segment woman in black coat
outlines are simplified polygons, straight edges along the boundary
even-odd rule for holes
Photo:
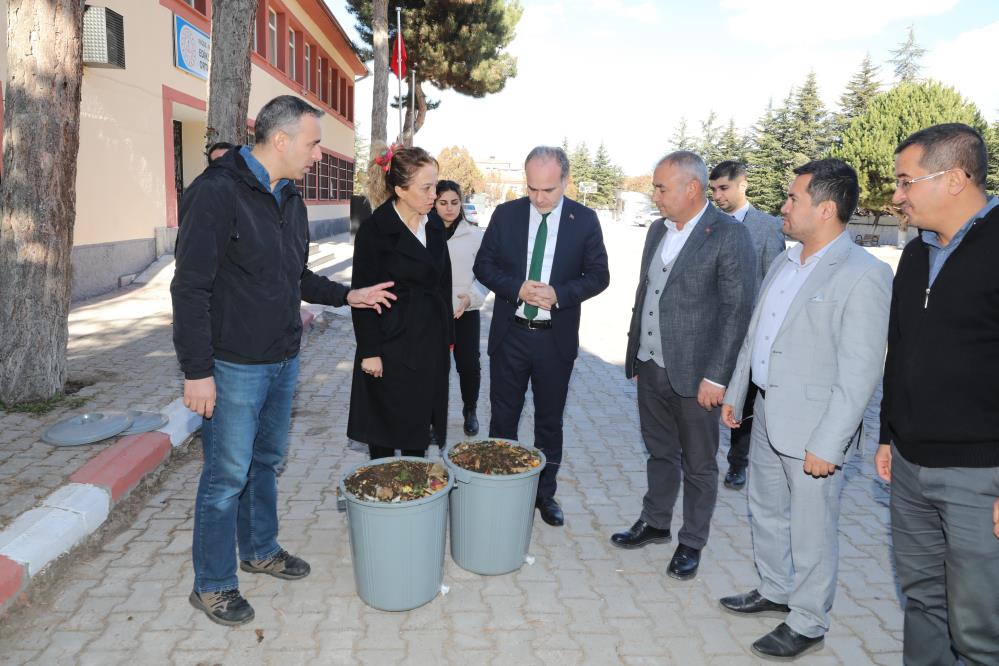
[[[352,287],[357,288],[392,280],[396,301],[381,313],[357,309],[352,311],[357,350],[355,359],[347,435],[352,439],[368,445],[372,459],[392,456],[398,448],[406,455],[424,456],[430,442],[430,425],[435,415],[446,414],[449,370],[449,346],[453,336],[453,311],[451,301],[451,270],[443,226],[438,220],[428,220],[427,214],[436,200],[437,162],[421,148],[398,148],[394,146],[377,158],[369,175],[369,188],[374,203],[385,197],[370,218],[361,223],[354,242]]]

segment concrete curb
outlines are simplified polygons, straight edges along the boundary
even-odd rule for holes
[[[32,577],[87,538],[105,523],[112,509],[146,476],[161,466],[170,456],[172,449],[184,445],[201,426],[201,418],[186,408],[179,398],[160,410],[169,417],[168,423],[158,431],[123,437],[70,475],[68,483],[46,497],[39,506],[22,514],[0,534],[0,616],[7,612],[17,599],[27,593]]]

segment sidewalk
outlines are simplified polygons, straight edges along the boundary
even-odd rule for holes
[[[565,414],[565,456],[557,490],[566,512],[566,527],[555,529],[536,519],[530,552],[534,560],[512,575],[484,577],[465,572],[445,556],[444,583],[450,590],[420,609],[390,614],[366,607],[355,594],[345,516],[336,510],[335,484],[342,470],[366,457],[344,446],[354,345],[349,316],[325,311],[302,354],[302,372],[294,404],[288,463],[279,483],[282,545],[311,561],[312,576],[299,583],[240,573],[241,589],[256,609],[254,622],[231,630],[212,624],[186,602],[194,580],[190,562],[193,505],[200,462],[195,456],[170,473],[125,530],[67,568],[58,588],[4,618],[0,639],[0,663],[161,664],[439,664],[757,664],[748,645],[773,627],[775,620],[736,617],[719,611],[717,598],[756,585],[745,494],[720,488],[710,539],[697,579],[679,583],[663,573],[676,544],[626,551],[610,546],[609,533],[629,526],[637,518],[646,481],[633,384],[621,372],[622,319],[635,290],[634,257],[645,230],[608,234],[612,287],[585,306],[583,339]],[[840,578],[825,649],[798,662],[804,664],[901,664],[901,616],[890,559],[886,487],[874,478],[869,451],[847,464],[840,531]],[[488,424],[488,367],[486,358],[478,418]],[[529,396],[520,429],[523,442],[532,442],[533,414]],[[461,436],[460,410],[450,409],[449,442]],[[451,405],[460,404],[457,381],[451,381]],[[336,260],[326,269],[338,273],[348,267]],[[724,445],[717,458],[724,471]]]
[[[28,590],[31,578],[94,532],[108,517],[109,511],[149,474],[166,462],[173,447],[184,446],[201,420],[183,406],[181,400],[183,381],[172,345],[172,320],[169,284],[173,274],[172,256],[155,261],[130,287],[73,305],[69,317],[68,365],[70,382],[84,386],[60,406],[44,415],[0,411],[0,615]],[[85,446],[55,447],[41,441],[42,432],[68,416],[97,411],[124,411],[130,409],[165,412],[171,421],[159,431],[145,435],[111,439]],[[351,257],[350,235],[344,234],[315,246],[311,260],[322,273]],[[309,324],[320,308],[310,307],[302,316]]]

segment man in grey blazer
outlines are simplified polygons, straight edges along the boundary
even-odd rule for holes
[[[733,430],[741,427],[745,397],[751,383],[758,386],[747,484],[755,560],[761,581],[756,590],[719,600],[724,609],[737,614],[787,614],[785,621],[753,644],[752,650],[762,657],[792,659],[822,647],[836,586],[838,517],[843,475],[840,471],[850,445],[857,440],[865,409],[882,375],[893,274],[888,266],[854,244],[846,232],[846,224],[856,206],[860,192],[855,171],[841,160],[825,159],[799,166],[783,208],[785,233],[801,242],[780,256],[766,276],[722,408],[722,421]]]
[[[756,262],[747,228],[706,202],[707,170],[699,155],[681,150],[661,159],[653,174],[654,200],[664,218],[650,226],[645,244],[626,353],[626,376],[636,377],[641,431],[649,456],[647,463],[648,488],[640,517],[631,528],[610,537],[613,544],[626,549],[669,541],[673,510],[682,479],[684,491],[683,524],[666,574],[681,581],[695,577],[717,497],[718,468],[716,458],[719,441],[718,410],[746,329],[756,290],[754,275]]]
[[[721,162],[712,169],[709,175],[709,186],[715,206],[745,225],[750,235],[757,261],[754,278],[757,291],[774,260],[785,250],[785,240],[780,220],[757,209],[748,200],[746,194],[748,184],[746,168],[743,163],[729,160]],[[727,488],[738,490],[745,485],[751,434],[750,423],[745,427],[731,431],[728,459],[729,467],[723,483]],[[743,409],[743,421],[751,417],[756,395],[755,388],[751,385]]]

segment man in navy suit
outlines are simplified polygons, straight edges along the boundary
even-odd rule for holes
[[[489,436],[516,440],[527,388],[531,382],[535,411],[535,446],[544,452],[548,462],[540,477],[536,503],[544,522],[556,526],[564,524],[563,512],[555,498],[557,471],[562,458],[562,419],[571,375],[577,353],[581,302],[603,291],[609,284],[608,260],[596,212],[563,196],[569,173],[569,161],[563,149],[539,145],[530,152],[524,164],[528,196],[496,207],[472,269],[478,281],[496,294],[489,337],[491,418]]]

